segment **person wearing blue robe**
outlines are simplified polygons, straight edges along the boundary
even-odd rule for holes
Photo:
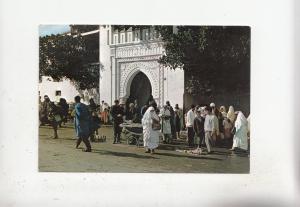
[[[91,116],[88,107],[84,104],[80,102],[80,96],[76,96],[75,99],[75,128],[76,134],[78,138],[76,146],[76,148],[78,148],[82,140],[86,146],[85,152],[91,152],[91,145],[88,139],[91,133]]]

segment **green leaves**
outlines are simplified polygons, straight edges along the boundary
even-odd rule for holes
[[[177,26],[177,32],[173,33],[172,27],[168,26],[159,26],[155,28],[161,33],[166,52],[160,59],[160,63],[170,68],[174,69],[181,67],[185,70],[186,76],[189,80],[185,82],[187,86],[186,90],[194,94],[200,94],[208,88],[213,92],[217,90],[224,90],[224,88],[231,90],[235,89],[237,85],[241,85],[249,90],[250,78],[250,27],[220,26]]]
[[[190,65],[195,65],[202,66],[207,64],[207,60],[211,64],[219,64],[231,66],[243,61],[249,57],[250,39],[250,29],[247,27],[237,27],[199,26],[178,26],[177,29],[178,29],[177,33],[172,33],[169,26],[161,26],[156,28],[161,32],[162,38],[165,43],[166,55],[170,57],[162,57],[161,63],[174,68],[178,67],[179,62],[183,65],[185,70],[191,70]],[[203,62],[205,59],[206,63]],[[205,70],[206,66],[203,70]]]
[[[39,56],[40,76],[51,76],[55,80],[62,80],[63,78],[67,78],[74,82],[76,82],[80,89],[86,89],[97,88],[99,84],[99,72],[100,68],[99,59],[99,38],[98,34],[89,36],[84,36],[76,35],[78,36],[66,35],[55,35],[40,37],[39,52]]]

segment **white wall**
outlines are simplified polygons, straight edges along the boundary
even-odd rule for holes
[[[183,103],[184,83],[184,71],[180,69],[173,70],[167,69],[165,69],[164,74],[165,79],[164,82],[164,102],[169,101],[174,108],[175,104],[178,104],[181,109],[183,107]]]
[[[82,96],[83,97],[82,102],[88,104],[90,98],[94,98],[95,102],[99,104],[99,98],[98,91],[95,89],[86,90],[82,91],[83,90],[77,90],[73,83],[70,80],[66,79],[63,80],[58,82],[54,82],[51,77],[43,76],[42,78],[42,82],[40,82],[38,87],[42,102],[43,100],[44,102],[44,95],[48,95],[51,101],[58,102],[60,98],[65,98],[68,103],[73,102],[74,102],[74,97],[78,95]],[[56,96],[56,91],[61,91],[61,96]]]
[[[43,76],[42,78],[42,82],[40,83],[39,84],[39,89],[40,95],[43,102],[44,96],[44,95],[48,95],[51,101],[59,101],[59,98],[64,98],[68,101],[66,102],[74,102],[74,97],[79,94],[75,87],[70,81],[66,79],[62,81],[58,82],[54,82],[50,77]],[[61,96],[55,96],[55,92],[58,90],[62,91],[61,92]]]
[[[108,44],[107,45],[107,40],[108,30],[110,36],[110,32],[109,30],[110,26],[105,28],[101,26],[100,29],[100,61],[101,63],[104,67],[102,71],[100,73],[101,76],[100,81],[100,102],[103,100],[109,104],[110,106],[111,104],[111,69],[110,52],[110,48]],[[111,42],[111,38],[109,38],[109,42]]]

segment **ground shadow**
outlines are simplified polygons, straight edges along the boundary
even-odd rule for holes
[[[168,156],[173,157],[182,157],[194,159],[203,159],[212,160],[216,160],[220,161],[223,159],[210,157],[206,157],[200,156],[202,157],[198,156],[194,156],[184,155],[172,154],[160,152],[155,152],[156,155]]]
[[[245,157],[249,157],[249,154],[248,153],[240,152],[233,152],[233,153],[229,155],[234,156]]]
[[[53,136],[49,135],[44,135],[40,134],[39,137],[40,135],[40,139],[46,140],[59,141],[63,140],[72,141],[76,142],[77,138],[65,137],[61,137],[59,136],[58,138],[54,139]]]
[[[227,152],[223,151],[215,151],[214,149],[213,153],[217,155],[230,155],[233,153],[230,151]]]
[[[110,155],[122,157],[130,157],[134,158],[149,159],[160,159],[152,156],[150,156],[140,155],[132,153],[121,152],[117,152],[104,150],[92,150],[92,153],[97,153],[103,155]]]
[[[183,146],[179,144],[174,145],[173,143],[171,144],[160,144],[158,148],[158,149],[167,150],[172,150],[170,151],[179,150],[187,150],[191,149],[191,148],[187,146]]]

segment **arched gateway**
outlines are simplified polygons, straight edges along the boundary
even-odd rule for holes
[[[163,100],[161,99],[160,92],[162,91],[162,87],[160,87],[160,69],[157,61],[149,62],[144,62],[135,62],[125,63],[121,64],[120,75],[121,75],[120,80],[120,92],[119,97],[126,101],[130,98],[136,97],[140,101],[138,103],[140,106],[146,103],[150,95],[152,95],[155,101],[159,104],[161,104]]]
[[[158,105],[162,106],[168,99],[173,105],[177,103],[182,107],[184,83],[183,85],[184,74],[181,70],[171,71],[159,64],[159,59],[164,53],[164,44],[159,36],[155,34],[154,28],[144,29],[140,31],[134,29],[122,30],[120,31],[109,26],[110,27],[101,27],[100,36],[100,61],[103,65],[104,70],[100,71],[101,75],[100,84],[100,99],[112,104],[115,99],[120,99],[126,102],[132,102],[132,100],[127,100],[135,98],[139,100],[139,105],[142,105],[148,97],[150,93]]]

